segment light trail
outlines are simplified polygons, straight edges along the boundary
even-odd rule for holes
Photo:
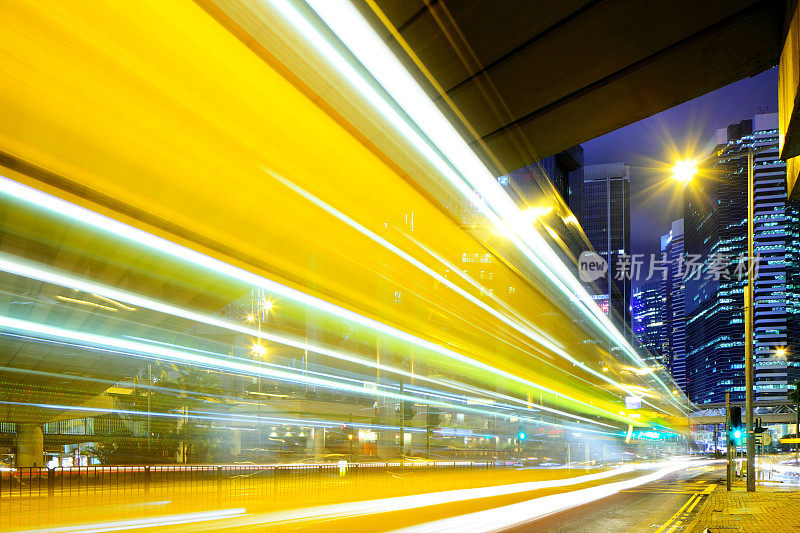
[[[623,349],[630,359],[641,368],[646,366],[644,361],[599,308],[580,284],[505,193],[481,162],[384,43],[349,1],[343,0],[307,0],[310,6],[425,134],[438,151],[434,150],[378,92],[317,30],[299,11],[286,0],[266,0],[382,115],[453,185],[485,215],[502,234],[506,236],[606,335]],[[663,398],[682,412],[688,411],[671,397],[671,389],[657,376],[652,377],[668,392]],[[447,163],[440,157],[440,153],[447,157]]]
[[[244,326],[131,293],[29,264],[9,254],[0,253],[0,270],[17,275],[89,293],[100,295],[109,299],[118,300],[139,307],[236,332],[241,333],[321,355],[358,364],[364,366],[444,387],[460,389],[471,386],[456,382],[455,384],[409,372],[338,351],[287,337],[273,334],[251,327]],[[536,386],[537,390],[541,390],[578,403],[588,410],[598,412],[612,419],[622,419],[617,414],[580,401],[565,397],[561,394],[544,387]],[[541,405],[536,407],[555,414],[594,423],[598,423],[572,413]],[[471,387],[471,389],[484,395],[505,399],[511,397],[491,391]],[[529,403],[515,398],[516,403],[525,406]]]
[[[315,309],[364,326],[397,339],[498,376],[571,400],[571,398],[545,388],[534,382],[497,368],[375,320],[263,277],[118,221],[16,182],[0,175],[0,192],[17,199],[117,236],[129,241],[166,254],[178,259],[242,282],[250,286],[261,288]]]
[[[514,504],[444,519],[397,530],[396,533],[453,533],[488,532],[499,531],[535,520],[557,512],[587,504],[626,490],[656,481],[674,472],[693,466],[701,466],[711,462],[697,463],[684,462],[677,465],[667,466],[653,473],[635,478],[574,491],[546,496]]]
[[[305,375],[302,370],[298,373],[288,372],[250,363],[220,354],[216,357],[172,349],[155,344],[145,343],[116,338],[75,330],[68,330],[44,324],[0,316],[0,328],[26,333],[30,333],[73,342],[77,340],[89,346],[118,349],[130,355],[147,359],[158,359],[187,364],[193,364],[217,370],[224,369],[246,375],[261,376],[283,381],[313,385],[368,396],[387,397],[399,400],[428,404],[464,412],[493,416],[509,419],[516,418],[533,424],[558,426],[571,429],[582,430],[574,427],[553,423],[549,423],[516,414],[498,412],[403,394],[385,390],[378,390],[377,383],[371,388]],[[340,380],[337,376],[330,376]]]
[[[241,508],[160,516],[136,519],[101,522],[87,524],[21,530],[13,533],[98,533],[157,527],[174,526],[208,521],[228,519],[245,516],[245,509]]]
[[[426,428],[406,427],[355,422],[345,422],[333,420],[303,419],[296,419],[277,417],[269,417],[258,415],[212,413],[203,411],[189,411],[185,413],[169,413],[113,408],[96,407],[77,405],[35,403],[31,402],[21,402],[0,400],[0,405],[23,407],[31,407],[62,411],[82,411],[106,414],[122,414],[138,416],[151,416],[157,418],[183,419],[190,418],[223,422],[241,422],[263,425],[275,424],[291,426],[330,428],[340,428],[344,426],[357,429],[372,429],[410,433],[426,433]],[[491,437],[509,437],[512,435],[503,435],[487,434]],[[474,436],[488,436],[476,434]]]
[[[521,324],[494,309],[485,302],[474,296],[408,253],[357,222],[342,212],[276,173],[268,169],[263,169],[278,181],[312,203],[385,248],[467,300],[545,348],[562,356],[566,355],[564,349],[534,330],[527,324]],[[453,270],[466,279],[469,277],[453,266]],[[485,288],[473,283],[481,292],[486,292]],[[517,318],[517,313],[512,311]]]
[[[655,481],[673,472],[692,466],[701,466],[712,461],[700,462],[678,462],[665,467],[661,464],[647,464],[623,467],[597,473],[563,479],[536,481],[411,495],[262,513],[231,517],[220,523],[219,527],[244,529],[249,527],[351,518],[416,509],[546,489],[560,488],[612,478],[643,469],[661,468],[653,473],[618,482],[614,482],[595,487],[533,499],[520,503],[419,525],[401,531],[427,532],[432,531],[493,531],[524,522],[567,508],[585,504],[621,491]],[[72,527],[99,527],[99,523]],[[85,531],[80,528],[71,531]]]
[[[519,321],[514,320],[493,308],[483,301],[474,296],[411,255],[357,222],[332,206],[276,173],[268,169],[263,169],[280,183],[287,187],[318,207],[403,259],[410,264],[423,272],[499,320],[547,350],[570,362],[578,368],[593,375],[631,395],[636,395],[637,391],[631,386],[620,383],[607,375],[591,368],[569,354],[566,350],[535,330],[534,326],[508,306],[504,305]],[[445,265],[474,286],[485,292],[487,291],[467,275],[450,263],[442,261]],[[549,389],[545,389],[548,393],[554,393]]]

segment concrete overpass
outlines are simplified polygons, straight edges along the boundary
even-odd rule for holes
[[[776,403],[771,401],[767,402],[761,401],[755,402],[755,417],[761,419],[764,424],[796,424],[796,407],[789,402]],[[697,411],[690,414],[690,418],[693,424],[701,425],[722,424],[726,421],[724,404],[705,404]],[[738,405],[744,410],[744,404]]]
[[[533,2],[525,0],[455,2],[444,0],[380,0],[359,3],[361,9],[453,122],[461,125],[462,133],[498,174],[520,167],[777,65],[795,2],[746,0],[670,0],[645,2],[625,0],[550,0]]]

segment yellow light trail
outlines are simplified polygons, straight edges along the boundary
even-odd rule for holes
[[[140,2],[132,6],[77,1],[68,6],[46,1],[6,4],[0,13],[9,25],[9,46],[0,51],[0,65],[4,78],[0,112],[10,118],[0,126],[0,150],[14,159],[51,173],[51,179],[16,166],[0,184],[5,191],[66,222],[75,221],[119,238],[120,243],[182,265],[205,277],[264,288],[280,297],[280,309],[315,310],[362,327],[356,336],[390,343],[394,353],[449,371],[516,396],[562,409],[596,413],[615,421],[625,389],[617,389],[613,375],[597,376],[603,347],[583,341],[608,339],[591,328],[602,328],[603,318],[574,317],[546,296],[553,287],[576,301],[567,281],[549,271],[549,251],[538,248],[530,228],[516,236],[514,213],[477,177],[463,177],[477,167],[452,169],[460,146],[445,146],[432,134],[414,141],[398,139],[404,147],[428,151],[430,167],[448,179],[447,192],[472,201],[546,276],[527,280],[497,259],[497,273],[514,280],[520,303],[498,306],[496,296],[476,300],[471,291],[479,287],[460,275],[446,278],[473,298],[453,290],[437,292],[444,274],[441,267],[397,240],[409,236],[448,259],[481,244],[460,230],[422,190],[426,187],[400,163],[391,162],[323,101],[325,95],[311,95],[284,66],[249,47],[192,2]],[[334,215],[275,185],[264,169],[292,183],[441,276],[430,275]],[[544,367],[531,365],[530,337],[519,333],[535,321],[533,332],[571,357]],[[13,186],[19,181],[68,200],[70,205],[37,199]],[[396,224],[412,210],[417,214],[414,232],[396,232]],[[417,380],[421,376],[375,362],[356,363]],[[291,39],[278,23],[264,31],[277,39]],[[677,400],[672,408],[662,402],[653,413],[682,411]],[[391,302],[394,293],[402,293],[402,304]],[[640,381],[660,387],[656,378]],[[303,350],[314,346],[294,343]],[[526,312],[510,313],[517,306]]]
[[[392,96],[400,106],[428,136],[461,174],[455,174],[446,163],[437,163],[439,158],[397,112],[382,99],[377,93],[287,0],[269,0],[301,34],[305,37],[382,113],[420,150],[425,153],[448,180],[455,186],[494,223],[498,230],[518,244],[519,248],[581,309],[587,312],[587,316],[598,323],[609,338],[624,349],[626,354],[640,367],[646,366],[643,360],[594,302],[583,287],[565,267],[537,232],[529,226],[526,215],[519,210],[453,128],[352,5],[345,0],[308,0],[311,6]],[[670,387],[656,376],[661,387],[668,391]],[[678,409],[685,410],[679,403],[673,402]]]

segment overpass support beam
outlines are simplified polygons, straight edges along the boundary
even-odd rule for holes
[[[800,94],[798,90],[800,86],[800,12],[798,0],[787,1],[786,22],[787,31],[779,62],[779,79],[778,88],[779,120],[780,158],[787,162],[787,193],[789,198],[794,199],[800,198],[800,187],[796,186],[797,179],[800,172]]]
[[[16,426],[16,456],[15,461],[17,467],[32,467],[36,466],[40,467],[44,466],[43,437],[43,432],[41,427],[35,424],[29,423],[18,423]]]
[[[313,427],[311,430],[311,434],[307,441],[307,454],[315,458],[320,459],[323,457],[325,449],[325,429],[322,427]]]

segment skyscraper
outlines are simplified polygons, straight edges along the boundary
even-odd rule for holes
[[[754,286],[754,347],[756,399],[786,398],[788,384],[798,377],[797,354],[791,353],[797,320],[797,246],[790,236],[797,231],[796,207],[786,203],[785,164],[778,159],[778,114],[763,114],[717,131],[715,138],[716,149],[704,165],[708,174],[685,188],[686,258],[697,256],[701,262],[700,279],[686,279],[688,397],[698,403],[723,402],[725,390],[729,390],[733,401],[744,401],[744,329],[743,294],[746,278],[735,261],[747,254],[747,159],[749,150],[754,152],[754,250],[758,260]]]
[[[675,382],[685,393],[687,389],[686,362],[685,321],[685,310],[684,253],[684,220],[680,219],[672,222],[670,230],[667,234],[661,237],[662,260],[666,260],[666,271],[662,277],[661,284],[661,293],[663,297],[663,324],[661,340],[661,355]]]
[[[554,249],[569,267],[576,264],[578,256],[587,248],[584,235],[575,227],[579,224],[582,208],[583,148],[579,145],[498,178],[498,182],[503,186],[507,193],[522,210],[547,210],[546,214],[538,221],[548,226],[538,226],[547,240],[554,233],[559,236],[552,244]]]
[[[663,325],[663,306],[662,284],[661,280],[657,279],[644,283],[633,289],[631,299],[631,315],[632,329],[641,344],[647,351],[646,361],[650,366],[664,363],[661,357],[661,340]]]
[[[500,183],[505,187],[508,193],[518,204],[523,205],[529,203],[543,195],[542,189],[548,182],[576,217],[580,221],[582,206],[583,159],[583,146],[577,145],[569,149],[517,170],[499,178]]]
[[[631,255],[630,240],[630,187],[629,166],[626,162],[584,166],[583,207],[583,215],[580,220],[586,234],[595,251],[607,261],[609,268],[608,272],[597,281],[602,293],[596,296],[601,307],[616,312],[609,314],[621,330],[630,325],[630,306],[631,284],[629,276],[624,276],[619,280],[615,279],[614,273],[620,263]]]

